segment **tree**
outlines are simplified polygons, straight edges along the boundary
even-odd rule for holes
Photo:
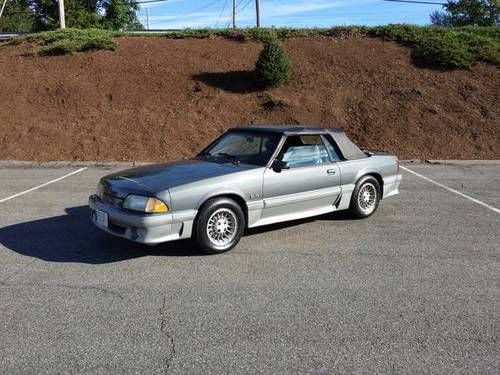
[[[5,32],[29,32],[34,30],[36,21],[35,12],[29,7],[29,3],[25,0],[9,0],[0,19],[0,31]]]
[[[431,23],[437,26],[464,26],[468,25],[487,26],[494,26],[499,24],[500,6],[500,0],[448,0],[447,4],[443,5],[444,11],[437,11],[431,14]]]
[[[106,27],[114,30],[127,29],[135,30],[143,28],[137,17],[137,12],[139,8],[137,3],[129,2],[125,2],[122,0],[109,0],[104,4],[105,12],[104,20],[103,21]]]
[[[71,28],[100,28],[116,30],[129,29],[144,29],[137,18],[138,4],[133,0],[65,0],[66,27]],[[5,31],[25,31],[25,32],[57,29],[59,27],[58,6],[56,0],[8,0],[4,14],[0,20],[0,30]]]
[[[263,49],[256,64],[256,71],[261,84],[265,87],[276,87],[288,83],[292,76],[292,67],[288,56],[282,44],[275,38],[271,38],[266,41]]]

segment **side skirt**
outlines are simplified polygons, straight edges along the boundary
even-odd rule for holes
[[[251,228],[283,222],[318,216],[340,210],[340,204],[344,201],[346,197],[342,195],[339,195],[333,204],[328,206],[299,212],[298,213],[281,215],[261,219],[253,223],[249,223],[248,227]],[[350,193],[349,195],[349,201],[350,199]]]

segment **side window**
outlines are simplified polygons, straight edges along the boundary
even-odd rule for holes
[[[291,168],[296,167],[317,165],[330,162],[329,155],[320,135],[303,135],[299,136],[291,136],[287,138],[278,156],[278,159],[287,163]]]
[[[334,144],[333,141],[330,136],[324,136],[324,138],[326,146],[332,157],[333,161],[340,161],[342,160],[339,155],[339,151],[338,153],[337,148]]]

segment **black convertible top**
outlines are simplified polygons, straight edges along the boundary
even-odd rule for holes
[[[330,135],[337,145],[344,159],[349,160],[354,160],[366,158],[369,156],[361,150],[348,138],[343,129],[336,128],[309,127],[290,125],[255,125],[253,126],[248,126],[230,129],[236,131],[248,131],[269,132],[278,133],[284,135],[320,134]]]

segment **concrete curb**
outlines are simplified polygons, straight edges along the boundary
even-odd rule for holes
[[[438,160],[430,159],[428,160],[401,160],[400,163],[407,165],[416,164],[439,165],[447,165],[468,166],[478,165],[485,166],[500,166],[500,160]]]
[[[128,168],[152,164],[155,162],[124,161],[126,162],[118,161],[55,161],[43,162],[31,161],[9,160],[0,160],[0,168],[54,168],[67,168],[86,167],[109,168]],[[469,166],[479,165],[484,166],[500,166],[500,160],[400,160],[400,163],[404,165],[416,165],[420,164],[424,165],[446,165]]]

